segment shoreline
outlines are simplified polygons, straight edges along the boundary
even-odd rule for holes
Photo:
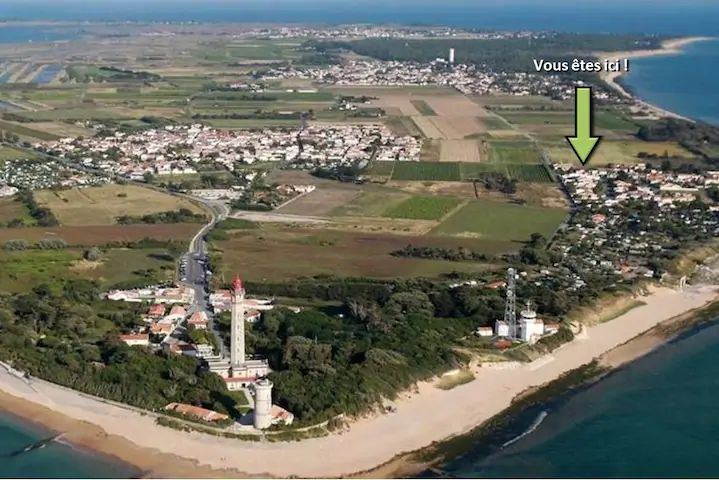
[[[604,52],[596,53],[600,61],[617,59],[631,59],[658,56],[684,54],[683,48],[693,43],[704,41],[714,40],[716,37],[698,36],[692,36],[666,40],[661,43],[661,48],[648,50],[637,50],[610,52]],[[692,119],[660,107],[643,100],[636,95],[628,91],[621,83],[621,78],[627,71],[611,72],[601,71],[598,77],[623,97],[632,99],[641,107],[647,110],[652,114],[658,117],[669,117],[694,122]]]
[[[390,461],[373,469],[363,472],[359,477],[367,478],[392,477],[413,477],[428,471],[436,473],[441,477],[447,474],[442,470],[445,464],[458,456],[457,451],[466,452],[466,445],[489,440],[487,455],[491,455],[491,448],[503,445],[503,440],[496,442],[496,434],[518,415],[530,410],[535,413],[563,396],[574,394],[582,389],[593,385],[627,365],[686,335],[692,335],[713,322],[719,322],[719,297],[707,305],[694,309],[662,322],[622,344],[604,353],[591,362],[578,367],[539,387],[530,389],[517,395],[506,409],[469,432],[442,440],[422,449],[399,455]],[[518,438],[513,433],[511,438]]]
[[[426,462],[416,458],[417,453],[470,433],[515,406],[518,398],[549,385],[599,357],[631,343],[634,339],[664,323],[688,315],[717,301],[719,296],[715,286],[695,286],[681,292],[664,287],[653,288],[651,293],[641,298],[645,303],[611,320],[585,329],[587,333],[537,361],[510,369],[476,368],[474,381],[450,390],[439,390],[432,381],[419,384],[415,394],[406,394],[396,401],[397,412],[390,414],[359,419],[346,431],[299,442],[244,442],[193,432],[181,432],[156,425],[152,415],[139,413],[41,380],[33,380],[31,386],[0,368],[0,401],[5,409],[22,418],[27,418],[64,434],[63,438],[75,445],[115,458],[153,476],[176,477],[232,477],[287,476],[316,477],[410,475],[426,469]],[[455,404],[453,411],[441,411],[436,408],[449,402]]]

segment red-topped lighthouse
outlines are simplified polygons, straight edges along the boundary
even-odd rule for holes
[[[241,292],[241,290],[244,294],[244,290],[242,281],[239,275],[236,275],[234,280],[233,283],[233,293]]]
[[[245,306],[244,308],[245,292],[242,281],[237,274],[232,285],[231,320],[231,364],[233,368],[239,370],[241,366],[245,364]]]

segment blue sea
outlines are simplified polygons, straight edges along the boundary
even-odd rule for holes
[[[719,367],[719,324],[696,331],[634,363],[593,386],[524,412],[496,444],[469,445],[465,454],[446,465],[447,474],[462,477],[719,477]],[[582,32],[636,32],[681,35],[719,36],[719,1],[707,0],[581,0],[392,0],[350,0],[155,0],[0,0],[0,19],[177,22],[204,21],[208,22],[397,23],[445,24],[486,29],[575,31]],[[650,102],[689,117],[719,124],[719,94],[715,86],[719,73],[719,40],[688,45],[683,54],[631,60],[631,70],[622,80],[636,94]],[[11,454],[53,434],[0,413],[0,477],[125,477],[137,474],[131,468],[54,441],[43,448],[16,455]],[[38,42],[73,39],[82,34],[80,28],[18,27],[0,26],[0,42]],[[505,447],[500,445],[523,433],[528,433]]]
[[[574,478],[600,477],[619,478],[696,478],[719,477],[719,402],[719,377],[716,372],[719,361],[719,322],[688,333],[589,387],[560,397],[525,413],[508,437],[472,445],[465,454],[449,463],[444,469],[449,476],[481,478],[521,478],[525,477]],[[512,443],[512,437],[516,438],[526,431],[532,431]]]
[[[133,468],[110,459],[78,449],[62,441],[62,439],[48,440],[54,437],[55,433],[30,423],[21,420],[0,410],[0,478],[45,478],[49,477],[66,478],[124,478],[137,477],[140,472]]]
[[[686,46],[681,54],[640,58],[631,60],[629,73],[623,76],[621,81],[644,100],[685,116],[719,125],[719,93],[716,89],[716,76],[719,72],[719,40],[701,41]]]

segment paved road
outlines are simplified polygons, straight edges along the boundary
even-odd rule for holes
[[[211,219],[191,240],[187,252],[181,258],[179,271],[181,283],[195,290],[194,301],[189,309],[189,313],[201,311],[206,313],[209,320],[208,325],[209,331],[213,333],[222,349],[222,356],[228,354],[224,345],[208,302],[209,295],[208,284],[207,251],[205,237],[214,227],[217,223],[227,218],[230,212],[228,207],[223,203],[204,200],[182,194],[174,194],[203,204],[211,213]],[[182,327],[178,326],[178,330]]]

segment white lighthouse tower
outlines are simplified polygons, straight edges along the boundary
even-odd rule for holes
[[[255,402],[253,424],[256,429],[264,429],[269,428],[272,424],[272,392],[273,384],[268,378],[262,378],[254,384],[255,396]]]
[[[270,373],[269,363],[266,359],[252,357],[247,355],[245,339],[246,327],[246,305],[245,290],[241,280],[238,275],[233,282],[231,289],[231,304],[230,349],[229,360],[225,355],[220,359],[208,361],[209,370],[223,377],[229,390],[240,390],[253,384],[259,379]]]
[[[245,308],[244,303],[245,297],[245,293],[240,276],[235,277],[231,294],[231,350],[230,354],[231,366],[233,370],[239,371],[245,363]]]

